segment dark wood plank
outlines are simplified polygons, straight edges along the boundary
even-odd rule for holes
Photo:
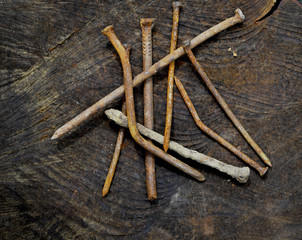
[[[1,1],[0,6],[0,168],[0,239],[111,239],[119,238],[148,239],[298,239],[301,235],[302,204],[301,179],[301,75],[301,38],[302,14],[300,2],[292,0],[281,0],[272,12],[273,1],[186,1],[181,12],[179,31],[179,43],[196,35],[233,14],[233,10],[240,7],[247,17],[246,21],[219,34],[195,49],[194,53],[223,97],[248,131],[272,160],[273,167],[262,180],[253,170],[248,184],[240,185],[218,172],[182,159],[206,174],[207,182],[199,183],[157,159],[156,171],[159,201],[152,204],[147,200],[145,184],[144,151],[132,141],[128,133],[109,195],[105,199],[100,196],[113,151],[118,128],[103,115],[99,114],[68,136],[58,141],[49,140],[54,130],[120,85],[122,81],[122,71],[118,56],[101,31],[106,26],[112,24],[121,41],[132,46],[131,61],[134,75],[141,73],[142,65],[140,17],[153,17],[157,19],[154,30],[154,63],[169,52],[172,12],[171,3],[166,1],[82,1],[46,2],[33,0],[23,4],[16,1]],[[218,105],[194,70],[185,56],[176,62],[176,74],[182,81],[203,121],[210,127],[259,163],[260,159],[245,142]],[[238,166],[245,166],[240,160],[198,130],[176,89],[175,98],[172,138],[186,146]],[[167,69],[163,69],[154,77],[155,103],[155,130],[164,133],[164,122]],[[143,118],[142,89],[138,87],[135,91],[137,118],[141,123]],[[238,54],[235,58],[229,48]]]

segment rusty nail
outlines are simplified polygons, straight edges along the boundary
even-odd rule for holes
[[[237,167],[227,164],[216,159],[205,155],[194,150],[186,148],[180,144],[171,140],[169,143],[169,149],[173,151],[186,158],[189,158],[197,162],[216,169],[221,172],[225,173],[234,178],[241,183],[246,183],[249,177],[250,171],[249,167]],[[118,110],[114,109],[109,109],[104,112],[108,118],[112,120],[117,124],[123,127],[128,128],[127,116]],[[145,127],[137,122],[137,127],[140,133],[145,136],[159,143],[159,144],[163,144],[164,136]]]
[[[206,74],[205,72],[195,57],[190,47],[190,42],[188,42],[184,45],[184,49],[192,63],[202,78],[207,86],[210,90],[215,98],[238,130],[250,145],[260,157],[268,166],[272,167],[271,161],[269,159],[256,143],[244,128],[237,118],[230,109],[224,100],[218,92],[213,84]]]
[[[111,162],[107,175],[103,188],[102,192],[102,196],[105,196],[109,191],[115,172],[119,157],[122,147],[122,145],[125,133],[125,129],[124,128],[120,128],[118,134],[115,148]],[[126,107],[125,100],[123,100],[122,109],[122,111],[125,115],[126,113]],[[127,52],[128,56],[130,56],[130,53],[131,47],[127,45],[124,45],[125,48]]]
[[[197,126],[211,137],[233,153],[258,171],[261,177],[262,176],[264,175],[268,168],[264,168],[262,167],[243,153],[236,148],[231,144],[224,139],[209,128],[201,121],[195,108],[189,97],[182,84],[180,80],[175,76],[174,79],[177,87],[179,91],[195,122]]]
[[[115,34],[113,30],[113,26],[109,26],[103,30],[103,34],[107,36],[111,42],[118,53],[123,67],[124,78],[125,94],[127,110],[128,122],[130,133],[134,140],[141,146],[155,155],[161,158],[182,171],[193,177],[199,181],[204,181],[205,179],[203,175],[199,172],[193,168],[170,155],[166,153],[142,137],[139,133],[136,126],[136,122],[134,101],[133,97],[132,74],[129,59],[123,46]]]
[[[172,120],[173,98],[173,81],[175,65],[175,61],[174,61],[169,64],[169,66],[167,84],[167,100],[166,115],[166,119],[164,137],[164,141],[163,148],[166,153],[168,151],[171,131]],[[172,29],[171,40],[170,53],[172,53],[175,51],[177,42],[178,27],[179,19],[179,15],[180,9],[182,6],[180,2],[174,2],[172,3],[173,9],[173,18]]]
[[[124,85],[122,85],[101,99],[93,105],[88,108],[68,122],[55,131],[51,139],[56,139],[62,136],[66,133],[70,131],[79,125],[84,121],[94,114],[99,111],[103,111],[106,107],[122,97],[125,91]],[[240,9],[235,9],[235,15],[223,21],[200,34],[191,40],[191,48],[193,48],[205,41],[216,34],[236,24],[244,21],[245,17]],[[156,73],[161,69],[185,54],[184,49],[180,47],[173,52],[169,54],[156,63],[151,66],[147,71],[144,71],[138,75],[133,79],[133,86],[136,86],[142,83],[142,82]]]
[[[206,74],[205,72],[195,57],[190,47],[190,43],[188,43],[183,47],[186,52],[190,60],[201,77],[205,83],[212,93],[215,98],[238,130],[243,136],[246,140],[259,155],[262,159],[268,166],[272,166],[271,162],[247,132],[239,121],[230,109],[224,100],[218,92],[213,84]]]
[[[152,66],[152,29],[154,25],[153,23],[155,19],[153,18],[145,18],[140,20],[140,24],[142,31],[143,58],[143,71],[147,70],[148,68]],[[155,172],[155,158],[153,154],[146,150],[145,160],[146,178],[146,183],[148,199],[152,201],[157,199],[156,181]],[[153,120],[153,81],[151,77],[144,82],[144,125],[148,128],[153,130],[154,125]]]

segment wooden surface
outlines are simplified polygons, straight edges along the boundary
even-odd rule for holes
[[[145,184],[144,151],[134,143],[128,132],[111,189],[106,199],[101,197],[101,192],[114,148],[118,128],[101,113],[68,136],[58,141],[51,141],[50,137],[58,127],[122,84],[122,70],[118,56],[107,38],[101,34],[101,30],[112,23],[120,40],[132,46],[131,60],[134,76],[142,71],[142,62],[140,17],[156,17],[154,32],[154,63],[169,52],[172,17],[171,2],[167,1],[23,1],[0,1],[0,231],[0,239],[256,239],[300,239],[302,234],[301,145],[301,92],[302,60],[301,37],[302,15],[301,4],[294,0],[277,1],[276,7],[270,0],[211,1],[183,1],[183,8],[180,14],[179,43],[192,37],[230,16],[236,8],[240,7],[246,16],[246,21],[221,33],[194,49],[195,54],[222,96],[250,134],[272,161],[273,167],[263,179],[252,169],[249,183],[241,185],[218,172],[183,159],[206,175],[206,182],[200,183],[164,163],[156,158],[158,201],[152,204],[147,200]],[[182,57],[176,63],[175,75],[181,79],[202,120],[207,125],[261,164],[260,160],[239,134],[208,91],[186,57]],[[243,162],[202,133],[194,123],[175,87],[174,119],[171,138],[186,146],[236,166],[245,166]],[[154,78],[155,130],[162,133],[164,129],[166,82],[168,69],[164,68]],[[143,118],[142,87],[135,89],[137,117],[140,123]],[[229,48],[238,53],[235,58]]]

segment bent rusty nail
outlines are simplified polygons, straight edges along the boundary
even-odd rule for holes
[[[155,18],[145,18],[140,20],[140,24],[142,31],[143,58],[143,71],[147,70],[148,68],[152,66],[152,30],[154,26],[153,21],[154,23]],[[157,199],[156,181],[155,172],[155,158],[153,154],[146,150],[145,160],[146,178],[146,183],[148,199],[152,201]],[[152,130],[153,128],[153,81],[151,76],[144,83],[144,125]]]
[[[259,172],[260,176],[263,176],[266,172],[268,168],[266,167],[264,168],[251,159],[246,155],[240,151],[231,144],[224,139],[209,128],[201,121],[195,108],[181,82],[175,75],[174,78],[177,87],[184,101],[194,120],[197,126],[211,137],[218,142],[223,146],[233,153]]]
[[[113,30],[113,26],[108,26],[101,32],[107,36],[114,47],[118,53],[123,67],[124,78],[125,92],[126,104],[127,108],[128,124],[131,135],[136,142],[141,146],[155,155],[161,158],[175,167],[181,170],[199,181],[204,181],[205,177],[199,172],[193,168],[168,154],[145,139],[140,135],[137,129],[136,124],[135,110],[133,94],[132,77],[132,73],[130,64],[129,59],[123,46],[115,34]]]
[[[111,185],[115,172],[118,161],[122,147],[122,145],[125,133],[125,129],[124,128],[120,128],[118,134],[115,148],[111,162],[107,175],[102,191],[102,195],[103,197],[109,192]],[[122,110],[123,114],[126,114],[126,104],[124,99],[122,105]],[[124,46],[127,52],[128,56],[130,56],[130,52],[131,48],[130,46],[125,44]]]
[[[271,161],[269,159],[260,148],[247,132],[239,121],[230,109],[224,100],[218,92],[213,84],[206,74],[205,72],[195,57],[192,51],[191,43],[188,41],[183,47],[187,54],[187,55],[204,82],[210,90],[215,98],[238,130],[250,145],[260,157],[268,166],[272,167]]]
[[[166,115],[166,119],[164,135],[164,141],[163,148],[165,152],[167,152],[169,145],[171,130],[172,121],[173,99],[173,80],[175,65],[175,61],[174,61],[169,64],[169,66],[167,84],[167,102]],[[173,20],[172,27],[171,40],[170,53],[172,53],[175,51],[177,42],[178,27],[179,19],[179,15],[180,9],[182,6],[181,2],[174,2],[172,3],[173,9]]]
[[[194,150],[189,149],[174,141],[169,141],[169,149],[173,151],[186,158],[189,158],[199,163],[213,168],[234,178],[241,183],[245,183],[248,181],[250,173],[250,167],[237,167],[227,164],[216,159],[205,155]],[[127,116],[118,110],[114,109],[109,109],[104,112],[108,118],[112,120],[117,124],[123,127],[128,128]],[[149,129],[138,123],[137,124],[137,128],[141,134],[159,143],[159,144],[163,144],[164,136],[154,131]]]
[[[55,131],[51,139],[56,139],[62,136],[66,133],[70,131],[77,126],[94,114],[99,111],[104,111],[105,108],[119,99],[123,96],[125,90],[124,85],[122,85],[116,89],[85,110],[81,113],[65,124]],[[236,24],[244,21],[245,17],[240,9],[235,9],[235,15],[210,28],[204,32],[200,34],[191,40],[191,48],[193,48],[205,41],[216,34]],[[136,86],[142,83],[142,82],[156,73],[161,69],[185,54],[184,49],[181,47],[169,54],[154,64],[146,71],[144,71],[138,75],[133,79],[133,86]]]

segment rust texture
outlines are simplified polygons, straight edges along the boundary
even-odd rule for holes
[[[269,167],[263,167],[258,164],[246,155],[240,151],[216,133],[209,128],[201,121],[195,108],[181,82],[177,77],[174,77],[176,85],[179,91],[195,122],[197,126],[211,137],[233,153],[240,158],[250,166],[252,167],[259,172],[260,176],[263,176],[266,172],[268,168]]]
[[[107,175],[102,191],[102,196],[104,196],[109,192],[110,188],[115,172],[118,161],[122,147],[123,142],[125,133],[125,129],[124,128],[120,128],[118,134],[115,148],[111,162]],[[131,47],[128,45],[124,45],[125,48],[129,58],[130,55]],[[125,115],[126,113],[126,105],[125,100],[123,100],[122,107],[122,111]]]
[[[55,139],[60,137],[73,129],[94,114],[99,111],[103,111],[106,107],[122,97],[125,91],[124,85],[122,85],[116,89],[85,110],[71,120],[55,131],[51,139]],[[234,16],[229,18],[210,28],[192,39],[190,43],[190,47],[193,48],[220,32],[236,24],[244,21],[245,17],[240,9],[236,9]],[[161,69],[185,54],[184,48],[180,47],[173,52],[169,54],[151,66],[148,70],[144,71],[138,75],[133,79],[133,86],[137,86],[150,77],[156,73]]]
[[[172,120],[173,100],[173,85],[174,85],[173,81],[175,65],[175,61],[174,61],[169,64],[169,66],[167,84],[167,102],[166,115],[166,119],[164,137],[164,143],[163,145],[164,151],[168,151],[171,131]],[[172,3],[173,9],[173,20],[172,27],[171,40],[170,53],[172,53],[175,51],[177,43],[178,27],[179,19],[179,15],[180,9],[182,6],[180,2],[174,2]]]
[[[1,57],[0,64],[0,159],[1,239],[100,239],[144,239],[148,240],[195,239],[242,239],[246,240],[267,239],[301,239],[302,219],[301,197],[302,193],[302,148],[301,144],[302,122],[301,80],[302,74],[302,15],[301,0],[278,0],[271,10],[271,4],[275,0],[239,0],[223,1],[207,0],[135,1],[131,0],[93,1],[33,1],[1,1],[0,8],[1,23],[0,38]],[[229,164],[250,170],[250,177],[246,184],[240,184],[232,177],[217,170],[181,156],[170,147],[167,153],[190,165],[205,175],[207,182],[199,182],[160,159],[156,157],[156,179],[158,199],[153,203],[147,199],[145,177],[145,150],[132,140],[130,133],[126,128],[124,141],[115,174],[108,194],[102,198],[102,191],[114,150],[119,127],[105,116],[105,112],[99,111],[71,132],[56,140],[49,139],[58,128],[123,84],[123,72],[119,57],[109,40],[100,32],[107,26],[113,24],[117,35],[123,44],[130,43],[132,47],[130,58],[133,79],[143,71],[143,64],[140,19],[146,17],[155,17],[153,32],[153,64],[169,54],[171,35],[173,1],[181,1],[183,5],[180,16],[177,48],[181,46],[183,40],[190,40],[207,29],[232,16],[235,9],[240,7],[246,16],[246,20],[217,34],[192,50],[195,56],[218,91],[247,131],[272,162],[273,167],[261,179],[258,172],[227,150],[198,128],[174,84],[173,118],[170,145],[175,141],[192,151],[196,150]],[[265,166],[225,114],[203,82],[185,54],[176,61],[175,76],[180,79],[193,103],[202,122],[259,164]],[[153,76],[154,98],[154,128],[163,138],[165,121],[168,65]],[[143,125],[143,83],[133,89],[137,122]],[[121,110],[123,97],[106,107]],[[162,149],[163,144],[152,140],[153,144]],[[48,50],[57,45],[53,52]],[[152,139],[141,133],[145,139]]]
[[[121,43],[115,34],[113,30],[113,26],[112,25],[105,28],[102,33],[107,36],[114,47],[118,53],[120,57],[123,68],[124,78],[125,94],[127,110],[128,122],[130,133],[134,140],[141,146],[155,155],[161,158],[167,162],[175,167],[191,176],[199,181],[204,181],[205,177],[199,172],[193,168],[172,156],[168,154],[145,139],[141,136],[137,129],[136,122],[134,100],[133,96],[132,73],[129,59],[126,52],[126,51]]]
[[[169,143],[169,149],[173,151],[186,158],[189,158],[201,164],[211,167],[220,171],[221,172],[225,173],[234,178],[241,183],[246,183],[249,178],[250,171],[250,167],[236,167],[225,163],[196,151],[185,147],[178,143],[171,140]],[[117,124],[121,126],[128,128],[127,116],[121,112],[115,109],[109,109],[105,111],[105,113],[109,119],[113,120]],[[138,123],[137,122],[137,127],[139,132],[143,135],[159,143],[159,144],[163,144],[164,136],[154,131],[149,129]]]
[[[195,57],[192,51],[190,46],[190,42],[187,42],[184,46],[184,50],[185,50],[190,60],[201,77],[205,83],[212,93],[215,98],[238,130],[250,145],[260,157],[267,165],[271,167],[272,165],[270,160],[255,142],[247,132],[237,118],[230,109],[224,100],[218,92],[213,84],[206,74],[205,72]]]
[[[143,58],[143,71],[147,70],[148,68],[152,66],[152,30],[154,26],[153,21],[154,23],[155,18],[145,18],[141,19],[140,23],[142,31]],[[157,199],[156,181],[155,172],[155,158],[153,154],[146,150],[145,162],[146,176],[146,183],[148,199],[152,201],[153,200]],[[154,126],[153,113],[153,80],[150,76],[144,83],[144,125],[148,128],[153,130]]]

